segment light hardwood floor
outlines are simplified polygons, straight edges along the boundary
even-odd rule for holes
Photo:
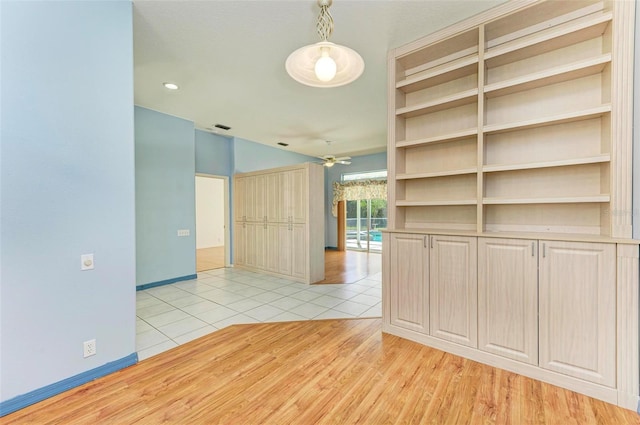
[[[196,271],[199,272],[225,267],[224,246],[218,246],[220,247],[202,248],[196,250]]]
[[[347,251],[325,250],[325,279],[314,284],[342,284],[353,283],[380,272],[381,270],[381,254],[346,250]]]
[[[165,423],[188,424],[372,424],[580,424],[640,424],[640,417],[635,413],[573,392],[471,361],[380,332],[380,319],[355,319],[238,325],[226,328],[2,418],[2,424],[154,424]]]

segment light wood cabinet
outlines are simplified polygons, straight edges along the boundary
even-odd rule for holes
[[[266,200],[267,211],[266,212],[268,223],[275,223],[281,221],[281,210],[284,203],[284,197],[283,186],[284,182],[281,173],[270,173],[265,175],[266,183],[266,193],[268,193]]]
[[[256,175],[254,178],[254,185],[253,202],[254,206],[253,215],[253,220],[248,221],[267,222],[267,200],[268,196],[267,185],[267,175]]]
[[[243,223],[244,243],[244,248],[245,254],[244,265],[248,267],[256,267],[256,254],[257,248],[255,242],[255,238],[256,234],[255,229],[257,223],[251,222]]]
[[[389,270],[392,281],[397,283],[390,288],[389,304],[390,314],[390,324],[417,331],[424,334],[429,334],[429,249],[427,243],[428,235],[398,234],[391,234],[385,257],[389,261],[385,265]]]
[[[258,269],[265,269],[267,266],[267,239],[268,235],[267,230],[266,223],[252,223],[253,231],[251,234],[252,235],[250,240],[253,245],[254,255],[255,260],[253,265]]]
[[[280,255],[279,247],[280,231],[280,223],[267,222],[267,236],[265,252],[266,250],[266,271],[273,273],[280,273],[279,255]]]
[[[287,276],[292,276],[292,233],[290,224],[278,224],[277,252],[278,268],[277,272]]]
[[[242,226],[241,230],[236,231],[236,257],[234,263],[239,266],[271,273],[307,283],[311,283],[324,279],[324,168],[317,164],[308,163],[299,165],[236,175],[234,179],[236,190],[234,194],[236,214],[236,229]]]
[[[291,245],[292,269],[291,273],[293,277],[300,278],[304,278],[308,265],[309,257],[304,255],[308,243],[307,238],[307,234],[304,223],[293,223],[290,225],[291,239]]]
[[[616,245],[553,241],[540,241],[540,365],[544,368],[611,387],[615,386],[616,374]]]
[[[383,331],[414,340],[427,345],[535,378],[632,409],[640,401],[639,292],[639,250],[637,241],[603,242],[573,242],[556,239],[497,238],[484,235],[454,235],[385,231],[383,237]]]
[[[237,264],[246,264],[247,258],[247,230],[245,222],[240,221],[235,223],[234,230],[234,249],[235,257],[234,259]]]
[[[269,193],[266,200],[266,213],[267,221],[289,223],[289,222],[302,223],[306,222],[306,215],[309,193],[306,189],[306,176],[305,171],[300,169],[296,170],[273,173],[265,176],[265,193]]]
[[[479,348],[484,351],[531,364],[538,365],[538,242],[533,240],[488,238],[478,238],[478,330]]]
[[[406,260],[385,255],[383,274],[383,330],[479,361],[504,368],[635,410],[640,402],[639,282],[638,241],[632,240],[632,153],[635,1],[511,1],[391,51],[388,56],[388,228],[382,253],[394,248],[394,235],[428,236],[434,241],[429,260],[429,333],[410,323],[420,323],[422,293],[401,274]],[[475,257],[472,245],[454,239],[478,239],[479,248]],[[412,291],[415,298],[398,300],[401,288]]]
[[[430,335],[468,346],[477,347],[477,239],[470,237],[448,236],[430,236],[430,255],[429,278],[430,296]]]
[[[246,221],[245,204],[245,195],[234,197],[234,213],[235,221],[240,223]],[[246,179],[244,178],[235,178],[233,184],[233,189],[235,193],[246,193],[245,185]]]
[[[259,220],[256,216],[257,205],[256,190],[256,180],[255,176],[247,176],[244,180],[244,192],[243,196],[244,212],[244,221],[249,222],[254,222]]]
[[[289,172],[290,176],[289,183],[291,189],[290,192],[287,214],[291,223],[304,223],[306,219],[306,207],[308,200],[309,193],[305,189],[305,177],[304,170],[293,170]]]

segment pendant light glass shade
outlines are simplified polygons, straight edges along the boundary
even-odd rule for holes
[[[305,46],[295,51],[287,58],[285,66],[288,73],[295,80],[303,84],[314,87],[336,87],[348,84],[360,77],[364,70],[364,62],[360,55],[352,49],[326,41],[322,41],[311,45]],[[331,68],[330,61],[335,62],[335,71],[326,70],[327,62]],[[333,73],[333,77],[329,76]]]
[[[332,0],[318,0],[320,11],[317,24],[317,31],[322,41],[298,49],[289,55],[286,61],[285,66],[288,73],[295,80],[303,84],[314,87],[336,87],[348,84],[360,77],[364,70],[364,62],[361,56],[355,51],[347,47],[329,42],[328,38],[333,33],[333,19],[329,11]]]

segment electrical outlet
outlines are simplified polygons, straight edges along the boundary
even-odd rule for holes
[[[95,355],[97,352],[96,344],[96,340],[92,338],[92,340],[85,341],[83,344],[84,354],[84,358],[86,358]]]
[[[177,231],[177,236],[182,237],[186,236],[190,236],[190,230],[188,229],[182,229]]]

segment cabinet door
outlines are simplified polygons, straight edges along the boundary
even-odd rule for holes
[[[251,241],[254,244],[253,249],[255,260],[255,267],[258,269],[266,269],[267,253],[266,251],[267,231],[266,223],[254,223],[254,234]]]
[[[268,223],[267,225],[265,246],[266,254],[266,269],[271,272],[278,273],[280,265],[278,256],[279,252],[280,225],[276,223]]]
[[[266,175],[266,209],[267,221],[271,223],[279,222],[281,214],[281,207],[283,200],[283,196],[280,173],[272,173]]]
[[[291,239],[292,241],[291,249],[292,267],[291,265],[292,276],[299,278],[306,278],[308,267],[307,260],[308,262],[308,247],[306,235],[307,233],[307,224],[290,224]]]
[[[479,238],[478,243],[478,345],[481,350],[531,364],[538,365],[538,274],[537,241],[512,239]]]
[[[246,223],[242,222],[236,222],[234,228],[234,263],[237,265],[246,265]]]
[[[279,172],[278,175],[278,182],[280,189],[279,195],[278,216],[278,221],[283,223],[287,223],[292,221],[291,210],[291,198],[292,194],[291,183],[291,172]]]
[[[391,234],[389,246],[389,269],[390,283],[389,300],[390,324],[428,334],[429,328],[429,261],[427,243],[428,236],[424,235],[400,234]]]
[[[278,259],[278,273],[285,275],[292,275],[292,233],[290,224],[278,224],[278,254],[277,252]]]
[[[245,241],[244,239],[245,251],[245,265],[249,267],[256,267],[256,247],[255,243],[256,229],[257,226],[262,226],[258,223],[248,222],[244,224],[244,233]]]
[[[548,241],[540,241],[539,321],[540,329],[540,367],[589,381],[613,387],[615,386],[616,354],[616,257],[614,244],[583,243]]]
[[[245,220],[248,221],[257,221],[255,216],[256,208],[255,202],[256,180],[256,176],[249,176],[245,177],[244,190],[244,198]]]
[[[307,217],[308,194],[307,185],[307,169],[299,169],[289,172],[290,175],[289,180],[290,192],[288,207],[289,205],[289,214],[293,223],[307,223]]]
[[[266,191],[267,187],[267,175],[255,175],[254,192],[253,200],[254,202],[254,209],[253,214],[256,222],[262,222],[266,221],[267,211],[266,199],[267,197]]]
[[[234,213],[235,221],[240,222],[245,221],[245,177],[236,177],[234,180]]]
[[[430,335],[468,346],[477,347],[477,239],[472,237],[440,236],[431,236],[430,265]]]

